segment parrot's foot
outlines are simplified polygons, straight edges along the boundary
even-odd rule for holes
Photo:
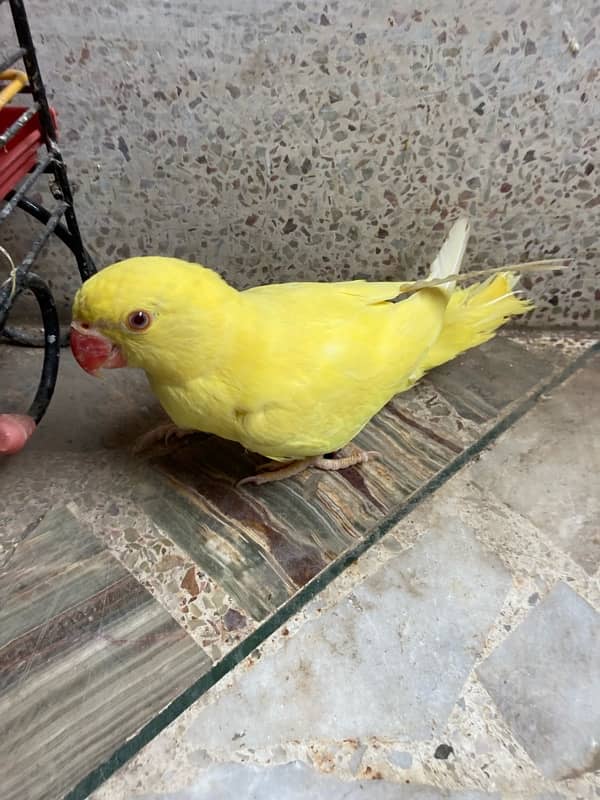
[[[154,445],[159,444],[167,446],[172,438],[180,439],[197,432],[196,431],[178,428],[174,423],[169,422],[160,424],[139,437],[134,444],[133,449],[133,453],[138,454],[150,448]]]
[[[244,478],[238,482],[237,487],[247,484],[259,485],[280,480],[291,477],[300,473],[311,467],[328,471],[342,470],[377,458],[381,455],[376,451],[364,451],[353,447],[348,455],[342,455],[331,457],[317,456],[295,461],[282,465],[278,462],[269,462],[259,467],[257,474]],[[346,448],[339,453],[345,453]]]

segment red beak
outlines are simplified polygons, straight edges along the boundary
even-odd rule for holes
[[[74,356],[79,365],[88,373],[96,376],[100,369],[118,368],[127,366],[127,362],[118,346],[114,344],[107,338],[95,329],[74,321],[71,325],[70,336],[70,345]]]

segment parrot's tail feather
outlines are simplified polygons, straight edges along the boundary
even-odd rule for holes
[[[434,278],[431,275],[426,279],[398,284],[400,293],[413,294],[425,288],[440,287],[446,287],[450,281],[464,283],[472,279],[501,274],[552,271],[564,270],[573,267],[573,262],[560,259],[548,259],[544,260],[470,271],[460,274],[456,273]],[[515,280],[519,277],[515,275]]]
[[[437,256],[430,267],[429,280],[440,280],[450,275],[454,275],[460,272],[470,233],[469,221],[465,218],[461,218],[454,223]],[[439,284],[449,291],[453,290],[456,283],[452,282]]]
[[[532,301],[519,298],[512,289],[519,276],[510,272],[496,274],[482,283],[454,291],[447,306],[443,329],[438,339],[428,354],[422,367],[425,372],[454,358],[461,353],[485,342],[493,337],[497,329],[511,317],[527,313],[534,308]]]

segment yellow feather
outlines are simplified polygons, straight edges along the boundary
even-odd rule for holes
[[[345,446],[394,395],[409,388],[424,372],[489,339],[509,316],[525,313],[532,306],[513,295],[514,276],[508,272],[466,289],[456,289],[454,283],[422,289],[402,301],[396,298],[411,284],[364,282],[278,284],[237,292],[211,270],[175,259],[147,257],[130,259],[103,270],[84,284],[74,299],[73,319],[94,326],[121,348],[130,366],[144,368],[154,392],[173,421],[180,427],[214,433],[278,461],[329,453]],[[459,222],[433,265],[438,278],[459,271],[469,225]],[[129,331],[124,320],[138,308],[151,313],[154,323],[143,333]]]
[[[533,309],[531,301],[519,299],[512,291],[518,277],[512,273],[506,272],[493,277],[482,283],[454,291],[448,304],[441,335],[424,361],[423,368],[426,371],[451,360],[461,353],[485,342],[492,338],[498,328],[513,316],[524,314]]]

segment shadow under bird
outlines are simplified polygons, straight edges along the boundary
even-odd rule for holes
[[[271,460],[255,475],[244,478],[241,483],[264,483],[296,474],[309,467],[331,470],[343,469],[378,456],[351,446],[352,439],[393,396],[410,388],[429,370],[490,339],[508,318],[528,312],[533,304],[516,296],[513,288],[519,276],[513,271],[536,265],[509,267],[465,289],[456,284],[469,236],[469,221],[460,218],[453,226],[424,282],[312,282],[265,285],[238,292],[210,268],[172,258],[138,257],[112,264],[85,282],[75,296],[70,340],[74,356],[82,368],[93,375],[103,368],[133,367],[144,369],[152,389],[173,423],[151,431],[140,440],[140,449],[166,436],[201,430],[233,441]]]

